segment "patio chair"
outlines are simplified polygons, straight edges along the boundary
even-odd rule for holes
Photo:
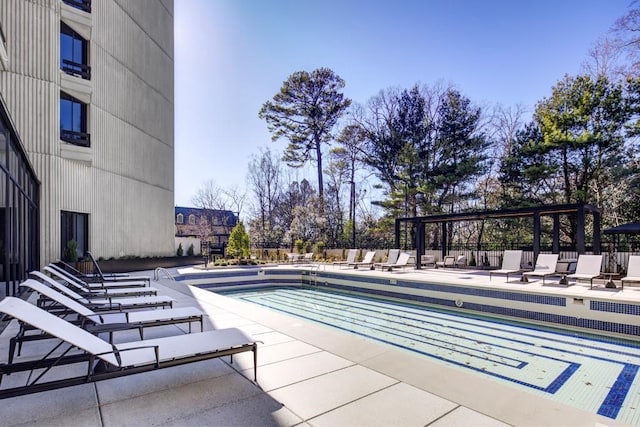
[[[300,254],[292,253],[287,253],[287,261],[290,263],[296,263],[300,261],[301,260],[301,256]]]
[[[193,307],[185,307],[162,310],[153,310],[126,312],[98,313],[64,295],[40,282],[33,279],[28,279],[19,285],[38,293],[41,297],[36,304],[43,309],[53,308],[52,314],[64,317],[70,314],[77,316],[79,326],[94,334],[109,333],[109,342],[113,343],[113,332],[134,329],[138,329],[140,339],[144,339],[144,327],[151,327],[188,323],[189,333],[192,332],[191,322],[200,322],[200,332],[203,332],[203,312]],[[18,355],[20,355],[23,342],[51,338],[45,334],[28,334],[28,328],[21,324],[18,334],[11,340],[10,347],[9,362],[11,362],[15,351],[15,343],[18,343]],[[57,307],[52,308],[51,303],[56,303]],[[56,308],[63,307],[63,311]]]
[[[0,312],[31,326],[60,340],[53,349],[41,359],[0,364],[0,382],[8,374],[21,373],[9,386],[0,390],[0,398],[12,397],[37,392],[65,387],[159,369],[188,363],[251,351],[254,356],[254,381],[257,381],[257,341],[238,329],[233,328],[130,342],[111,344],[85,330],[18,298],[6,297],[0,304]],[[64,376],[64,370],[58,372],[53,368],[74,363],[87,363],[87,368],[81,375],[72,377]],[[16,382],[22,378],[26,378],[24,384]],[[72,352],[76,348],[80,349],[82,353]],[[51,356],[55,350],[56,356]]]
[[[39,271],[33,271],[29,274],[46,285],[55,289],[76,301],[95,310],[101,311],[110,310],[120,310],[138,308],[161,307],[167,307],[171,308],[175,299],[165,296],[146,296],[122,298],[117,298],[106,296],[99,297],[83,296],[77,293],[71,289],[61,284]]]
[[[430,266],[436,267],[436,259],[434,255],[428,255],[426,254],[421,256],[421,265],[424,266]]]
[[[567,275],[567,279],[584,280],[590,280],[590,290],[593,286],[593,279],[601,275],[602,255],[589,255],[581,254],[578,259],[575,273]]]
[[[442,261],[435,262],[436,268],[443,267],[441,268],[451,267],[466,266],[467,262],[467,258],[463,255],[456,256],[458,257],[452,256],[445,256]]]
[[[397,261],[400,254],[400,250],[398,249],[390,249],[388,253],[387,259],[386,262],[376,263],[374,263],[374,269],[379,266],[387,266],[387,268],[389,264],[395,264]]]
[[[542,277],[543,285],[545,284],[545,278],[549,276],[556,275],[556,266],[558,258],[558,254],[539,254],[537,258],[535,266],[533,271],[528,271],[523,273],[521,280],[523,282],[528,282],[528,277],[531,276],[538,277]]]
[[[497,274],[506,274],[506,282],[508,282],[508,278],[509,274],[518,273],[522,271],[521,264],[522,254],[523,250],[505,250],[503,256],[502,265],[500,269],[490,271],[490,280],[492,279],[492,275]]]
[[[408,264],[409,259],[411,258],[411,254],[410,254],[406,252],[403,252],[399,254],[398,258],[395,263],[384,263],[380,264],[381,270],[386,269],[391,272],[394,268],[400,268],[404,269]]]
[[[621,279],[621,288],[623,291],[625,282],[640,282],[640,256],[636,255],[630,255],[629,258],[627,270],[627,275]]]
[[[374,263],[373,260],[376,253],[375,251],[370,251],[365,254],[365,255],[362,261],[349,263],[348,264],[349,267],[353,266],[355,270],[360,266],[365,266],[372,267]]]
[[[83,295],[95,296],[124,297],[150,295],[157,295],[157,289],[152,287],[143,286],[131,287],[117,287],[113,288],[99,287],[90,287],[88,283],[81,281],[50,266],[46,266],[42,269],[51,275],[55,279],[62,281],[62,284]]]
[[[355,262],[355,259],[357,255],[358,250],[356,249],[349,249],[346,260],[344,261],[337,261],[333,262],[333,265],[340,265],[338,266],[348,265]]]

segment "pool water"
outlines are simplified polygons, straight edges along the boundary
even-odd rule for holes
[[[640,343],[617,340],[549,329],[541,327],[442,310],[313,288],[269,288],[222,293],[230,297],[257,304],[283,313],[323,324],[421,354],[428,358],[509,384],[581,409],[634,425],[640,425],[640,379],[638,375],[640,364]]]

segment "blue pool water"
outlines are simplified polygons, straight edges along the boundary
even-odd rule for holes
[[[356,334],[426,356],[431,359],[506,383],[527,389],[532,392],[591,412],[634,425],[640,425],[640,379],[638,373],[640,365],[640,343],[615,340],[476,316],[350,294],[345,294],[313,288],[268,288],[222,293],[228,296]]]

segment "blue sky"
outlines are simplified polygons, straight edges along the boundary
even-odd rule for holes
[[[192,206],[191,199],[204,182],[214,180],[221,188],[245,187],[249,159],[265,146],[282,153],[287,141],[272,142],[265,122],[257,117],[263,103],[273,97],[291,73],[328,66],[346,81],[344,93],[356,103],[363,103],[383,89],[391,87],[409,88],[417,83],[431,85],[440,82],[452,84],[473,102],[483,105],[525,106],[531,112],[537,102],[550,94],[552,86],[566,74],[578,74],[592,44],[609,30],[611,25],[628,11],[629,2],[621,0],[421,0],[404,1],[346,0],[174,0],[175,49],[175,203],[179,206]],[[297,176],[314,179],[314,168],[305,168]]]

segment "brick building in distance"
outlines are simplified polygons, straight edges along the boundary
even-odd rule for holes
[[[185,207],[175,207],[175,234],[176,238],[196,238],[201,240],[201,252],[204,254],[217,254],[222,255],[225,247],[228,243],[231,231],[235,226],[238,221],[237,215],[233,211]]]

